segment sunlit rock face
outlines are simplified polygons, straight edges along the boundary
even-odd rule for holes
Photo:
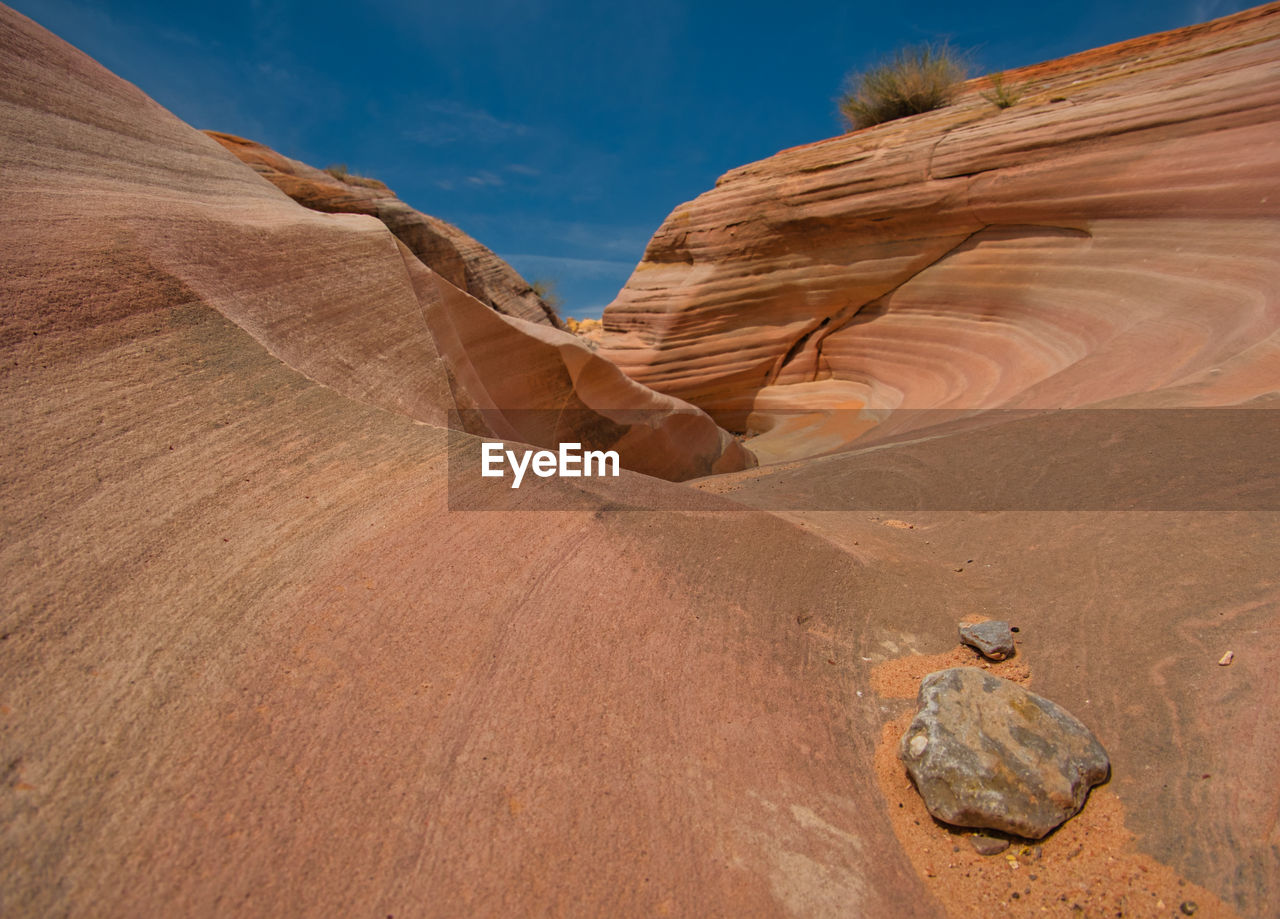
[[[673,211],[652,240],[642,262],[604,317],[603,353],[641,382],[699,404],[732,428],[776,431],[752,444],[762,456],[817,452],[848,441],[886,410],[1072,407],[1100,404],[1217,405],[1241,403],[1276,389],[1280,373],[1280,143],[1280,10],[1275,4],[1211,23],[1136,40],[1006,74],[1006,83],[1022,87],[1021,99],[1003,111],[982,97],[987,81],[977,80],[948,108],[785,151],[724,175],[713,189]],[[837,426],[782,417],[793,410],[849,410]]]

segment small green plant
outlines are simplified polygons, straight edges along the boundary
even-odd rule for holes
[[[991,91],[982,93],[982,97],[1001,109],[1006,109],[1017,103],[1023,95],[1024,86],[1005,85],[1002,72],[991,76]]]
[[[386,190],[387,186],[382,182],[376,179],[350,173],[346,164],[335,164],[327,167],[324,171],[336,179],[350,185]]]
[[[868,70],[851,77],[846,91],[839,101],[839,110],[852,129],[861,128],[940,108],[951,103],[967,75],[968,67],[962,56],[945,44],[925,44],[905,48]]]

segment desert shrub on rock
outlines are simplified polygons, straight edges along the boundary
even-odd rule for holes
[[[984,99],[1001,109],[1009,108],[1018,102],[1025,89],[1019,85],[1005,84],[1002,73],[998,73],[991,76],[991,90],[981,94]]]
[[[850,76],[847,89],[838,102],[840,110],[851,129],[861,128],[940,108],[951,103],[967,75],[968,67],[961,54],[944,44],[924,44],[904,48],[867,70]]]

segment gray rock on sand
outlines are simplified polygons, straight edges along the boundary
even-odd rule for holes
[[[974,648],[989,659],[998,661],[1003,660],[1013,655],[1015,648],[1012,632],[1009,623],[1002,621],[986,621],[979,623],[959,626],[959,635],[962,642]]]
[[[899,754],[932,816],[951,825],[986,828],[1034,839],[1041,838],[1080,810],[1092,786],[1107,779],[1110,767],[1107,753],[1088,728],[1057,704],[977,668],[961,667],[938,671],[923,678],[917,701],[921,708],[900,741]]]

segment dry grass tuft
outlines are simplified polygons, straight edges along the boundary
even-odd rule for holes
[[[1023,87],[1019,85],[1008,85],[1004,83],[1003,74],[997,73],[991,77],[991,91],[982,93],[984,99],[1001,109],[1006,109],[1017,103],[1023,94]]]
[[[851,77],[848,89],[839,101],[840,112],[853,130],[940,108],[950,103],[967,75],[968,67],[962,56],[946,45],[927,44],[902,49],[873,68]]]

